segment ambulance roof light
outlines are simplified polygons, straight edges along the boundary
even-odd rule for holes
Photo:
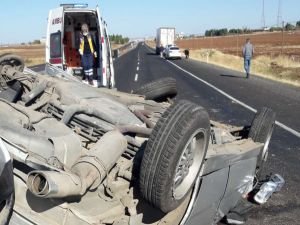
[[[76,3],[72,4],[60,4],[61,7],[68,8],[87,8],[88,6],[88,4],[79,3]]]

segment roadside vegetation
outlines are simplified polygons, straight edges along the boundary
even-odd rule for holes
[[[261,76],[274,80],[283,82],[298,86],[300,86],[300,62],[296,62],[292,60],[287,55],[281,55],[274,57],[263,55],[261,55],[254,58],[251,63],[251,74],[255,74]],[[203,49],[199,50],[190,50],[190,58],[201,61],[217,65],[242,72],[244,72],[243,63],[243,57],[225,54],[220,51],[212,49]]]

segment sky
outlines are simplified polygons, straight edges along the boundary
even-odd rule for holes
[[[0,19],[1,23],[0,36],[0,44],[8,44],[26,42],[32,41],[40,38],[46,36],[47,20],[49,10],[57,7],[62,3],[88,3],[92,9],[98,4],[103,17],[106,21],[108,25],[109,34],[120,34],[127,37],[134,38],[148,37],[155,36],[157,27],[168,26],[175,27],[177,33],[182,32],[187,35],[192,34],[202,34],[208,29],[217,28],[258,28],[262,27],[262,5],[263,0],[154,0],[150,1],[132,0],[91,0],[87,1],[53,0],[44,1],[38,0],[2,0],[0,7]],[[300,20],[300,0],[281,0],[281,13],[283,21],[294,22]],[[265,22],[266,26],[272,26],[277,25],[278,4],[279,0],[265,0]]]

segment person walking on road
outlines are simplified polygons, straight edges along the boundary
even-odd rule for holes
[[[92,37],[89,31],[88,25],[86,24],[82,24],[80,36],[80,41],[79,52],[81,56],[82,67],[83,67],[85,78],[87,78],[90,85],[93,85],[93,74],[94,56],[95,58],[97,57],[97,53],[95,50],[95,45]]]
[[[251,60],[253,56],[254,52],[254,48],[252,44],[251,45],[250,40],[248,37],[246,40],[246,43],[243,48],[243,52],[241,53],[243,53],[244,61],[244,67],[246,74],[246,78],[248,79],[250,75],[250,72]]]
[[[185,49],[184,52],[186,59],[190,58],[189,57],[189,49]]]
[[[163,56],[164,48],[162,44],[160,47],[160,56],[162,59]]]

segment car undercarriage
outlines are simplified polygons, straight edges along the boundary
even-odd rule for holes
[[[215,224],[227,215],[256,188],[262,178],[260,173],[267,156],[267,146],[270,139],[276,116],[270,109],[264,109],[251,126],[236,127],[212,121],[204,108],[186,100],[174,101],[174,87],[168,93],[165,86],[156,91],[163,90],[158,97],[141,92],[131,94],[105,88],[94,88],[58,74],[52,76],[25,71],[22,59],[13,55],[0,56],[0,143],[11,155],[13,163],[15,201],[10,224],[102,224],[125,225],[150,224]],[[159,87],[160,82],[143,89],[149,91],[149,87]]]

